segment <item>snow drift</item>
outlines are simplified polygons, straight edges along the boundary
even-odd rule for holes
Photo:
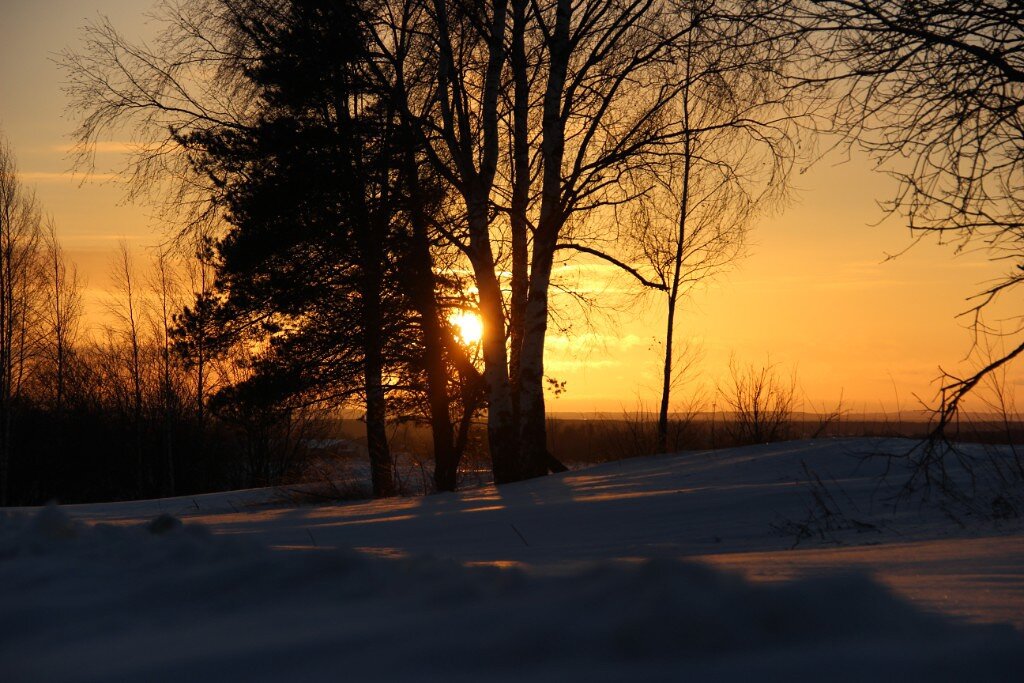
[[[0,524],[0,659],[5,681],[149,681],[362,679],[389,680],[752,680],[1014,680],[1024,668],[1022,638],[1009,627],[967,625],[922,612],[864,576],[839,576],[777,585],[753,585],[734,576],[671,560],[591,561],[540,573],[500,567],[467,567],[453,561],[428,558],[375,559],[339,550],[274,551],[251,539],[213,535],[204,527],[163,515],[142,526],[85,525],[53,505],[32,515],[7,514]]]

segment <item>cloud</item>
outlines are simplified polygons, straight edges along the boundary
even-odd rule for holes
[[[97,153],[131,153],[149,149],[157,149],[160,145],[152,143],[142,143],[126,141],[96,141],[91,147]],[[52,145],[51,150],[65,154],[76,151],[77,145],[71,144]]]
[[[545,361],[545,371],[556,372],[573,371],[584,369],[592,369],[618,367],[624,366],[621,361],[606,359],[564,359],[550,358]]]
[[[578,335],[547,335],[546,340],[546,346],[551,349],[568,350],[580,353],[596,350],[604,350],[610,347],[621,349],[629,349],[649,346],[651,342],[651,337],[642,337],[634,334],[618,335],[595,333],[585,333]]]
[[[101,233],[85,233],[75,234],[71,234],[61,235],[61,242],[98,242],[125,241],[129,242],[138,240],[149,239],[154,236],[150,234]],[[102,248],[106,249],[108,245],[103,244]]]
[[[95,173],[86,175],[72,172],[58,172],[28,171],[28,172],[18,172],[19,179],[28,182],[40,182],[44,183],[53,182],[81,182],[87,180],[111,180],[117,178],[117,174],[111,173]]]

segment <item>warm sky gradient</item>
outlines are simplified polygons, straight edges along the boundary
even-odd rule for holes
[[[932,397],[939,364],[949,370],[968,368],[962,362],[971,338],[955,315],[967,306],[965,298],[1001,272],[980,254],[953,255],[951,248],[925,243],[893,261],[883,262],[886,254],[903,250],[910,237],[897,219],[872,227],[882,216],[875,202],[892,194],[893,184],[860,157],[845,163],[835,154],[798,176],[791,204],[777,215],[756,221],[746,259],[683,307],[679,330],[685,338],[696,340],[704,352],[695,386],[713,387],[733,353],[739,362],[763,362],[769,357],[787,374],[795,371],[808,409],[844,397],[846,407],[856,411],[894,410],[898,398],[904,408],[914,406],[913,394]],[[125,238],[140,251],[160,241],[162,229],[149,220],[145,208],[123,205],[121,190],[101,172],[99,181],[71,177],[65,153],[73,123],[65,118],[60,72],[51,60],[56,52],[77,42],[77,29],[87,20],[105,13],[127,36],[146,36],[143,0],[4,0],[0,5],[0,129],[13,146],[25,183],[35,187],[46,211],[53,215],[68,253],[87,280],[87,306],[97,320],[117,239]],[[654,405],[659,371],[658,352],[664,314],[662,301],[649,298],[646,306],[608,294],[625,312],[596,315],[592,329],[577,321],[569,338],[552,329],[548,357],[548,373],[567,382],[567,393],[550,405],[550,409],[578,411],[633,409],[640,398]],[[601,288],[609,273],[588,263],[586,282]],[[628,282],[617,277],[609,287],[616,291]],[[102,155],[101,164],[116,163],[116,155]]]

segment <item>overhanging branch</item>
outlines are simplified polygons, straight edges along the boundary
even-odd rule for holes
[[[667,291],[667,285],[649,280],[642,275],[639,271],[614,257],[599,250],[586,246],[570,243],[558,243],[555,248],[557,250],[569,249],[594,256],[608,262],[629,274],[646,287],[662,291]]]
[[[938,411],[939,421],[937,427],[933,430],[933,435],[942,435],[945,429],[954,418],[959,408],[960,401],[985,377],[1002,366],[1024,353],[1024,342],[1000,358],[990,363],[970,377],[963,379],[953,377],[947,374],[944,376],[952,381],[942,387],[942,402]]]

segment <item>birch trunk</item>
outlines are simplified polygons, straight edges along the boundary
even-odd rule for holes
[[[522,478],[510,383],[506,353],[504,315],[501,292],[489,239],[473,239],[471,260],[478,289],[479,304],[483,330],[482,345],[484,360],[484,377],[487,384],[488,403],[487,426],[495,483],[500,484],[517,481]],[[488,226],[486,203],[476,202],[470,206],[468,217],[471,234],[486,233]]]
[[[668,415],[672,382],[673,348],[676,312],[679,295],[690,205],[689,199],[692,164],[693,140],[691,132],[689,115],[690,103],[689,99],[690,89],[689,54],[688,52],[686,82],[682,94],[683,134],[683,169],[682,186],[679,204],[678,230],[676,236],[676,247],[672,264],[672,277],[667,304],[666,343],[663,370],[663,381],[657,433],[657,449],[660,454],[668,451]]]
[[[556,9],[555,26],[549,41],[550,64],[543,102],[542,141],[543,178],[540,215],[534,241],[519,382],[521,454],[526,476],[540,476],[547,472],[546,420],[543,387],[544,366],[543,359],[549,305],[548,298],[553,260],[557,239],[565,220],[562,204],[562,167],[565,149],[565,123],[562,116],[563,94],[571,49],[570,42],[571,0],[559,0]]]
[[[511,295],[509,309],[509,369],[515,418],[519,422],[521,357],[525,331],[527,302],[529,294],[529,248],[527,215],[531,179],[529,152],[529,82],[528,65],[525,50],[526,10],[529,0],[512,0],[512,34],[510,60],[514,83],[512,145],[512,190],[510,212],[511,244]]]

